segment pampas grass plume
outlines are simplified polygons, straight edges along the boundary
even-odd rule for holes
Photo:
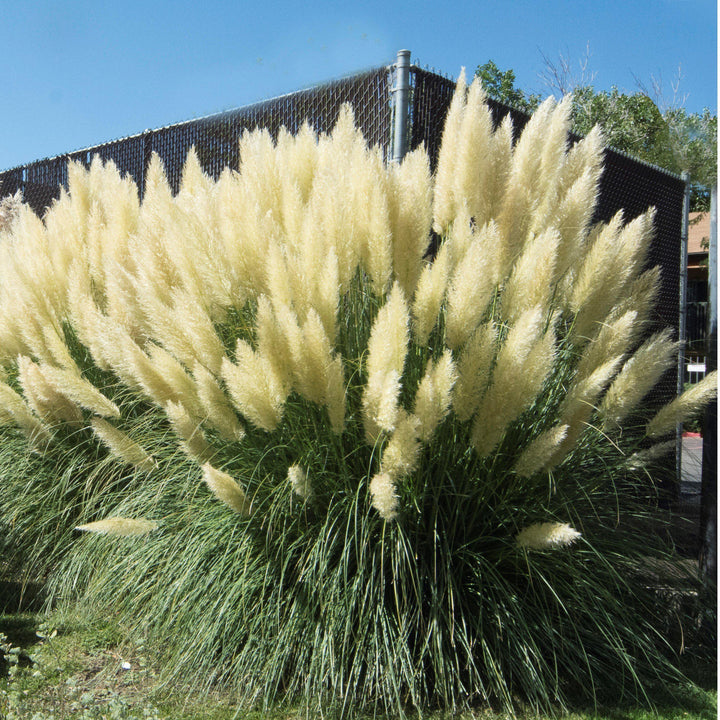
[[[136,536],[143,535],[155,530],[159,527],[155,522],[143,519],[132,519],[120,517],[112,517],[75,527],[76,530],[106,535],[119,536]]]
[[[390,474],[382,472],[375,475],[372,479],[370,483],[371,502],[382,518],[386,521],[392,521],[397,517],[398,499],[395,489],[395,485]]]
[[[421,271],[412,305],[413,333],[418,345],[423,346],[427,345],[430,334],[437,321],[445,295],[449,278],[451,261],[448,244],[443,244],[433,262],[426,264]]]
[[[203,479],[213,494],[221,501],[237,513],[246,516],[251,515],[251,505],[244,491],[236,481],[228,474],[222,471],[218,470],[208,463],[206,463],[202,466],[203,474]]]
[[[626,363],[609,388],[599,408],[605,430],[615,428],[634,410],[645,396],[655,385],[665,371],[671,368],[676,359],[677,343],[670,340],[673,330],[669,329],[654,335],[640,347]]]
[[[310,497],[312,493],[312,487],[306,472],[302,467],[296,464],[292,464],[288,469],[288,473],[287,478],[294,492],[301,498],[306,499]]]
[[[457,379],[457,374],[450,350],[446,349],[441,357],[436,361],[428,361],[425,373],[417,389],[414,402],[414,413],[419,421],[419,428],[418,433],[421,440],[425,442],[429,440],[436,428],[449,412],[452,398],[451,393]]]
[[[518,475],[526,478],[541,470],[547,470],[554,455],[560,445],[567,436],[569,427],[566,423],[549,429],[538,436],[527,446],[518,459],[514,468]]]
[[[381,471],[395,479],[401,478],[410,475],[417,467],[422,447],[419,439],[420,421],[416,416],[400,409],[395,429],[383,452],[381,463]]]
[[[93,431],[97,436],[107,447],[112,455],[123,462],[143,471],[151,471],[157,468],[157,463],[139,444],[134,441],[125,433],[101,418],[96,417],[91,419],[90,424]]]
[[[516,537],[516,546],[529,550],[544,550],[562,547],[572,544],[582,535],[566,523],[539,523],[524,528]]]
[[[677,425],[699,414],[707,404],[717,397],[718,383],[718,371],[712,371],[698,383],[692,386],[660,410],[647,425],[647,436],[653,438],[658,438],[674,431]]]

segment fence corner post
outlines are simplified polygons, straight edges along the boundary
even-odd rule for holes
[[[411,50],[398,50],[395,68],[395,84],[391,91],[393,95],[393,121],[391,143],[391,161],[396,162],[401,162],[408,149],[409,94],[410,86],[409,79]]]

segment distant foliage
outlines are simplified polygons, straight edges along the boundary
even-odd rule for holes
[[[608,91],[597,91],[591,82],[584,80],[578,84],[566,79],[568,85],[573,85],[572,131],[585,136],[597,125],[602,129],[606,144],[615,149],[678,174],[687,170],[691,181],[691,211],[709,211],[710,188],[717,182],[717,117],[706,108],[702,113],[689,113],[682,107],[673,106],[661,111],[651,97],[643,90],[632,93],[621,92],[615,85]],[[501,71],[493,61],[478,66],[475,74],[480,80],[489,96],[526,112],[532,112],[539,104],[540,96],[527,93],[515,86],[515,73],[511,70]]]

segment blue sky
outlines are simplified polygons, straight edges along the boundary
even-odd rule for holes
[[[634,76],[650,86],[653,77],[663,81],[667,98],[672,96],[671,83],[681,70],[680,92],[689,111],[717,110],[717,13],[715,0],[536,0],[470,0],[394,3],[369,0],[354,4],[329,2],[174,0],[114,1],[0,0],[0,61],[3,73],[0,125],[0,170],[160,126],[247,104],[370,67],[391,63],[400,48],[411,49],[413,60],[455,78],[463,65],[470,71],[491,58],[501,69],[514,68],[520,88],[549,94],[537,75],[544,69],[543,54],[556,62],[561,54],[576,65],[589,48],[589,66],[598,90],[615,85],[632,92],[636,89]]]

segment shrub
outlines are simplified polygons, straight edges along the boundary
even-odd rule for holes
[[[12,541],[38,561],[37,535],[63,557],[50,579],[51,594],[119,615],[133,632],[146,632],[165,649],[169,676],[233,686],[245,702],[270,704],[302,698],[311,706],[392,710],[489,702],[511,710],[521,700],[538,707],[605,692],[642,696],[647,680],[667,672],[650,600],[632,577],[638,562],[665,549],[641,531],[655,495],[645,437],[663,439],[677,417],[698,409],[714,392],[714,374],[693,397],[658,413],[648,426],[641,400],[674,361],[675,345],[668,332],[647,334],[659,273],[645,265],[654,212],[591,226],[603,156],[598,131],[568,147],[569,101],[543,103],[514,145],[509,118],[495,129],[479,84],[460,82],[451,106],[434,179],[424,150],[414,151],[401,164],[385,166],[379,149],[367,147],[346,107],[330,135],[248,132],[241,141],[241,167],[211,180],[190,153],[178,195],[173,197],[157,156],[150,161],[142,204],[132,181],[96,159],[89,170],[70,164],[68,189],[41,220],[24,208],[0,244],[0,354],[8,377],[0,387],[1,410],[21,469],[23,445],[45,469],[30,482],[23,468],[2,506],[4,522],[13,528],[12,512],[26,520]],[[51,468],[62,468],[77,501],[72,505],[53,482]],[[427,258],[431,228],[442,238],[435,257]],[[92,531],[69,540],[71,528]],[[45,492],[53,503],[32,500]]]

